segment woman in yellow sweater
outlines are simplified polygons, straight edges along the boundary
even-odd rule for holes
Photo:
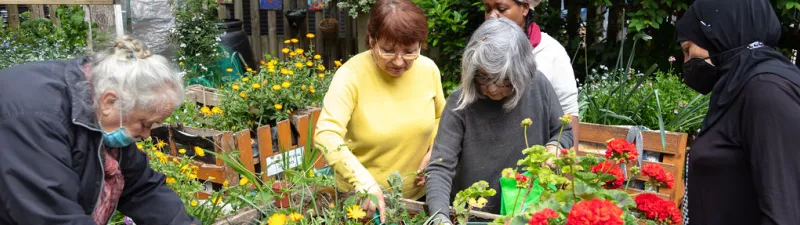
[[[439,69],[432,60],[419,54],[428,35],[426,19],[422,10],[409,0],[378,0],[371,9],[367,29],[369,50],[356,55],[338,69],[323,102],[323,109],[318,122],[314,139],[318,148],[323,149],[325,160],[335,169],[337,186],[345,190],[365,191],[376,196],[379,201],[377,206],[368,201],[363,204],[371,216],[377,207],[381,215],[381,222],[385,219],[382,187],[388,188],[387,179],[390,173],[399,172],[405,179],[402,192],[405,198],[420,199],[425,193],[425,188],[409,176],[426,165],[429,160],[429,151],[436,128],[445,103]]]

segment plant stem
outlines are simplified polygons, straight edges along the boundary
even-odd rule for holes
[[[534,182],[533,184],[534,180],[535,179],[531,178],[529,183],[528,188],[524,196],[523,197],[523,203],[527,200],[527,196],[529,195],[533,188]],[[524,207],[521,207],[520,210],[521,212]],[[516,203],[515,206],[516,208]],[[516,210],[515,211],[516,213]],[[513,218],[513,215],[512,216]]]
[[[512,212],[512,216],[513,218],[516,214],[516,209],[517,205],[519,202],[520,197],[520,193],[521,189],[517,189],[517,197],[514,203],[514,206]],[[522,208],[521,206],[520,208]],[[527,196],[527,193],[526,194]]]
[[[527,131],[527,127],[524,127],[523,129],[525,144],[526,142],[526,148],[530,148],[529,141],[528,143]]]

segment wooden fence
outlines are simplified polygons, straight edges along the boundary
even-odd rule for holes
[[[248,35],[256,61],[262,60],[266,54],[276,57],[285,58],[280,50],[284,47],[283,40],[296,38],[300,41],[298,46],[307,50],[312,41],[316,52],[322,56],[327,67],[331,67],[334,60],[345,60],[358,53],[366,50],[365,37],[366,15],[354,19],[336,7],[336,0],[332,1],[323,9],[315,11],[308,10],[306,16],[298,25],[298,29],[292,29],[288,20],[285,16],[285,12],[292,9],[308,9],[308,0],[282,0],[282,10],[276,10],[260,9],[261,2],[266,0],[235,0],[228,2],[221,0],[218,9],[220,19],[235,19],[243,21],[245,30]],[[91,11],[87,17],[91,22],[93,17],[111,17],[107,19],[95,20],[101,28],[109,32],[114,32],[115,22],[123,18],[114,18],[114,0],[59,0],[49,1],[27,0],[0,0],[0,9],[5,9],[7,18],[3,18],[8,27],[19,28],[21,21],[21,13],[26,12],[31,12],[31,18],[49,18],[58,26],[60,20],[55,14],[53,9],[63,4],[93,5],[97,8],[107,7],[107,13]],[[333,19],[337,20],[338,30],[335,37],[324,35],[318,24],[325,19]],[[304,36],[308,33],[313,33],[316,37],[310,41]],[[257,68],[258,65],[249,65]],[[122,31],[121,27],[115,29]]]

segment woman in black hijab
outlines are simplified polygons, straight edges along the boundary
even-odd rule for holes
[[[701,130],[687,157],[687,196],[683,205],[685,221],[691,224],[715,225],[742,224],[771,224],[800,225],[800,85],[800,71],[774,48],[780,37],[780,22],[768,0],[697,0],[677,23],[678,38],[685,56],[683,79],[687,86],[703,94],[711,93],[710,105]]]

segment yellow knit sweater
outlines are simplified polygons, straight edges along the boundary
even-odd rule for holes
[[[392,173],[399,172],[405,180],[403,187],[403,197],[416,200],[425,194],[425,186],[416,186],[413,174],[418,169],[423,157],[429,149],[435,135],[439,119],[445,104],[439,70],[433,61],[423,55],[414,61],[410,69],[400,77],[392,77],[378,68],[372,59],[369,50],[357,55],[349,60],[337,70],[323,102],[323,109],[318,122],[314,139],[317,147],[324,152],[324,157],[336,173],[337,186],[344,190],[366,190],[378,184],[388,189],[387,177]]]

